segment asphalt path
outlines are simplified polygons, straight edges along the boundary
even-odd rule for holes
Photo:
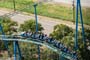
[[[75,24],[69,21],[64,21],[59,19],[55,19],[47,17],[42,16],[38,16],[38,22],[41,23],[44,28],[44,31],[43,32],[49,35],[53,30],[53,27],[58,24],[64,24],[68,26],[73,28],[74,30],[75,28]],[[20,24],[19,25],[23,23],[25,23],[23,22],[31,19],[35,19],[35,16],[32,14],[28,15],[23,13],[13,13],[13,12],[8,10],[0,9],[0,16],[5,15],[3,14],[11,13],[15,15],[9,17],[14,21],[16,21]]]

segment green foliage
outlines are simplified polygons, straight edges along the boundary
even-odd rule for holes
[[[63,39],[63,37],[67,36],[74,31],[72,30],[74,29],[67,27],[69,26],[64,25],[60,24],[62,25],[58,25],[54,26],[54,30],[52,34],[51,32],[51,36],[52,36],[58,40]]]
[[[23,58],[23,60],[37,60],[38,58],[38,52],[37,45],[30,43],[20,42],[19,44],[20,46]],[[41,60],[58,60],[59,56],[58,58],[58,54],[50,50],[44,46],[40,46],[40,56]],[[12,45],[11,49],[13,47]],[[13,54],[13,53],[12,52],[12,54]]]
[[[63,43],[67,46],[73,49],[74,47],[74,42],[75,34],[75,30],[74,30],[71,28],[65,25],[61,25],[63,24],[59,25],[56,25],[54,28],[54,30],[51,34],[51,36]],[[78,52],[78,56],[80,60],[89,60],[90,58],[90,54],[89,56],[90,51],[88,49],[87,51],[87,46],[90,46],[90,40],[89,42],[90,38],[90,29],[86,27],[85,30],[86,46],[87,45],[84,49],[83,44],[82,34],[81,29],[78,33],[78,43],[79,47]]]
[[[63,43],[70,48],[72,48],[73,50],[74,44],[74,30],[71,28],[65,25],[62,24],[54,26],[54,31],[49,35],[51,36],[57,40]]]
[[[0,41],[0,51],[3,50],[5,50],[5,47],[3,41]]]
[[[87,47],[78,49],[80,50],[80,54],[83,60],[90,60],[90,56],[89,53],[90,55],[90,50],[88,50],[88,46],[90,46],[90,27],[85,27],[85,36],[86,42],[86,46]]]
[[[3,21],[2,22],[3,29],[6,34],[9,34],[13,32],[11,31],[13,31],[11,27],[18,26],[17,22],[13,21],[8,17],[2,17]]]
[[[90,25],[89,20],[90,22],[90,8],[83,8],[82,12],[83,10],[83,19],[85,24]]]
[[[12,21],[9,17],[5,16],[1,16],[3,17],[0,17],[0,21],[2,26],[3,26],[3,30],[6,35],[14,33],[13,32],[13,31],[11,27],[19,25],[16,23],[18,22]],[[0,51],[1,49],[5,49],[5,47],[3,41],[0,41],[0,45],[1,43],[0,48],[1,48]],[[0,33],[1,34],[2,34],[1,30]]]
[[[25,21],[23,25],[22,23],[20,26],[20,30],[22,31],[26,31],[31,30],[29,31],[35,32],[36,31],[35,28],[36,30],[36,25],[35,20],[27,20],[29,21]],[[38,31],[42,31],[43,29],[43,28],[39,22],[38,24]]]
[[[85,36],[87,40],[90,40],[90,27],[86,27],[85,30]]]

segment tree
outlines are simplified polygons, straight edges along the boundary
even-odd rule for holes
[[[85,36],[87,40],[90,40],[90,27],[85,27]],[[90,42],[90,41],[89,42]]]
[[[90,50],[88,50],[88,46],[90,46],[90,27],[86,27],[84,28],[85,30],[85,34],[86,46],[85,48],[80,48],[80,54],[83,60],[90,60]]]
[[[24,24],[21,24],[20,27],[21,32],[22,31],[26,31],[31,30],[29,31],[35,32],[36,30],[36,25],[35,20],[31,20],[33,19],[26,21],[25,20]],[[39,22],[38,24],[38,31],[42,31],[43,29],[43,28]]]
[[[8,17],[7,16],[4,16],[0,17],[0,22],[3,27],[3,30],[6,35],[8,34],[12,34],[13,32],[13,31],[11,27],[16,26],[18,26],[17,22],[16,22],[12,20]],[[5,48],[3,41],[0,41],[1,46],[0,44],[0,50],[6,49]],[[1,35],[1,30],[0,33]]]
[[[3,30],[5,33],[6,34],[11,34],[13,32],[12,27],[17,26],[18,26],[18,23],[12,20],[7,16],[2,16],[0,19],[2,27],[3,25]]]
[[[64,39],[62,38],[69,35],[69,33],[73,33],[73,29],[68,27],[68,26],[61,24],[62,25],[58,25],[54,26],[54,30],[50,35],[54,37],[55,39],[59,40]]]
[[[61,25],[63,24],[59,25],[56,25],[54,28],[54,30],[51,34],[51,36],[60,41],[67,46],[72,48],[73,50],[74,44],[75,32],[76,31],[71,28],[65,25]],[[90,51],[88,50],[86,50],[88,49],[83,47],[82,36],[81,30],[79,30],[78,35],[78,40],[79,48],[77,52],[78,52],[79,60],[90,60],[90,54],[89,56]],[[90,40],[89,42],[90,38],[90,29],[86,27],[85,30],[85,38],[87,39],[86,42],[87,40],[89,41],[85,44],[88,45],[90,46]]]

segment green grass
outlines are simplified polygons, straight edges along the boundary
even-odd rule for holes
[[[66,20],[70,21],[74,21],[73,18],[73,12],[71,7],[67,7],[58,5],[56,4],[57,5],[53,4],[55,5],[51,4],[39,4],[37,8],[37,11],[39,15],[45,16],[58,19]],[[22,0],[24,1],[20,0],[16,0],[16,9],[22,11],[30,13],[34,13],[34,7],[32,6],[33,4],[34,3],[28,0]],[[90,16],[89,18],[90,14],[90,9],[88,8],[84,8],[83,10],[83,14],[84,22],[85,24],[90,25],[90,21],[89,23],[90,20]],[[13,9],[13,3],[12,2],[14,1],[10,0],[6,0],[1,2],[0,0],[0,7]],[[27,6],[29,7],[26,7]]]

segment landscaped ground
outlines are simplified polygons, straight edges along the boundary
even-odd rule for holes
[[[54,18],[59,19],[71,21],[76,21],[74,20],[73,19],[73,14],[72,7],[68,7],[57,4],[49,4],[43,3],[45,4],[39,4],[37,8],[38,14],[41,15]],[[15,0],[16,2],[16,8],[17,10],[26,12],[30,13],[34,13],[34,9],[32,5],[33,5],[33,2],[32,2],[28,0],[22,0],[24,1],[20,0]],[[90,16],[89,18],[90,14],[90,8],[83,8],[83,13],[84,23],[88,25],[90,25],[90,21],[89,23],[90,20]],[[0,1],[0,7],[13,9],[13,3],[12,2],[14,1],[10,0],[4,0]]]

